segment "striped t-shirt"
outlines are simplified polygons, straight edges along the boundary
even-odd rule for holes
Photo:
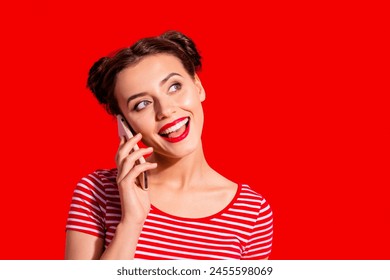
[[[247,185],[238,183],[238,188],[234,198],[223,210],[211,216],[200,218],[186,218],[170,215],[158,209],[152,205],[146,219],[136,248],[134,259],[263,259],[268,257],[271,251],[273,232],[273,223],[272,212],[266,200]],[[115,233],[116,227],[121,219],[120,200],[116,181],[117,169],[98,170],[81,179],[77,185],[74,192],[66,226],[67,230],[73,230],[97,236],[105,240],[105,248],[109,245]]]

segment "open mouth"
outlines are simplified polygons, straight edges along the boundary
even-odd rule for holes
[[[160,129],[159,134],[159,135],[163,137],[167,140],[169,141],[174,140],[173,142],[180,141],[181,140],[187,136],[189,127],[189,117],[185,117],[177,120],[171,123],[166,125]]]

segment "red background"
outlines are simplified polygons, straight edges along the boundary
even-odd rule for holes
[[[162,1],[158,3],[139,1],[109,1],[104,5],[93,2],[28,1],[2,5],[0,14],[1,34],[1,155],[2,159],[0,259],[63,259],[66,217],[74,186],[81,177],[97,168],[113,168],[117,144],[116,123],[97,103],[85,86],[88,69],[94,61],[114,50],[129,45],[141,37],[158,35],[169,29],[180,30],[194,39],[204,59],[204,67],[200,75],[207,94],[204,106],[206,119],[203,138],[206,156],[214,168],[233,180],[249,184],[268,199],[274,211],[275,232],[272,259],[390,259],[389,146],[389,33],[387,8],[372,1],[335,3],[262,1],[258,4],[240,0],[238,4],[215,4],[211,1]]]

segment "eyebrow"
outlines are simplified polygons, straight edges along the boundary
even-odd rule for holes
[[[183,76],[177,73],[173,72],[169,74],[159,83],[160,87],[164,85],[172,76],[176,76],[176,75],[181,77]],[[142,96],[146,95],[146,92],[140,92],[142,93],[138,93],[131,96],[127,99],[127,104],[134,99],[135,99]]]
[[[174,72],[172,73],[171,73],[165,78],[160,82],[160,86],[163,86],[164,84],[165,83],[173,76],[177,75],[183,77],[179,74]]]

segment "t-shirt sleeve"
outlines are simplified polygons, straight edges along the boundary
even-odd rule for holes
[[[244,253],[242,257],[243,260],[252,260],[263,259],[268,258],[271,252],[272,247],[273,233],[273,214],[270,206],[266,200],[262,197],[261,204],[258,216],[255,223],[250,236],[246,245]]]
[[[71,203],[66,226],[66,230],[72,230],[81,232],[104,238],[105,234],[105,220],[104,216],[105,210],[105,198],[104,187],[97,172],[94,172],[83,178],[78,183],[74,191]]]

